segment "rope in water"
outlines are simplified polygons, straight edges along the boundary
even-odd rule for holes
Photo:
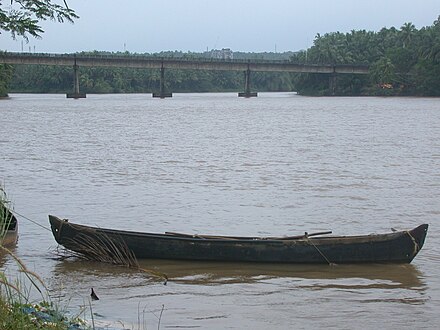
[[[27,220],[36,225],[49,231],[51,231],[51,229],[25,216],[19,213],[14,210],[12,210],[12,214],[13,213]]]

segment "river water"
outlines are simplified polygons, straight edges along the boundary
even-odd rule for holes
[[[83,100],[66,99],[64,95],[14,95],[0,102],[0,179],[14,203],[16,211],[46,228],[20,217],[20,236],[15,252],[30,269],[41,275],[55,301],[74,314],[85,305],[89,310],[84,317],[90,319],[89,293],[92,286],[101,299],[91,303],[94,321],[120,328],[157,328],[160,317],[160,328],[258,329],[317,328],[352,329],[436,328],[440,322],[440,237],[438,229],[440,218],[440,98],[308,98],[289,93],[260,93],[257,98],[242,99],[231,93],[220,94],[175,94],[171,99],[159,100],[147,95],[89,95]],[[170,279],[167,285],[147,274],[99,263],[57,258],[56,243],[48,229],[48,213],[82,224],[140,231],[243,235],[291,235],[331,229],[337,235],[389,232],[390,228],[409,229],[423,223],[431,225],[424,248],[410,265],[312,266],[206,263],[142,260],[143,267],[167,274]],[[0,267],[13,275],[16,264],[9,258],[0,256]]]

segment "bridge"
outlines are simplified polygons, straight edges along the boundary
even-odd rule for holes
[[[240,92],[238,96],[247,97],[257,96],[257,93],[251,92],[250,85],[251,72],[281,72],[304,73],[320,73],[329,74],[331,78],[331,84],[334,84],[335,78],[337,74],[368,74],[369,70],[368,66],[364,65],[330,65],[300,64],[292,62],[288,60],[282,61],[256,60],[229,60],[205,58],[187,57],[189,58],[181,57],[177,58],[140,55],[104,55],[70,54],[30,53],[22,53],[0,52],[0,63],[4,64],[23,65],[44,65],[67,66],[73,67],[74,92],[66,94],[68,98],[83,98],[87,96],[80,92],[80,88],[78,70],[79,67],[115,67],[159,69],[161,74],[160,79],[160,89],[158,93],[153,93],[153,97],[158,97],[163,98],[172,96],[171,92],[166,92],[165,87],[165,69],[194,70],[209,70],[240,71],[244,72],[245,80],[244,92]]]

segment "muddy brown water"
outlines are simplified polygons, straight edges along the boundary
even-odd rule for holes
[[[172,99],[157,100],[148,95],[90,95],[84,100],[67,100],[64,95],[14,95],[9,99],[0,101],[0,178],[15,206],[16,211],[46,228],[19,217],[20,237],[14,251],[30,269],[39,273],[49,287],[53,300],[64,306],[73,315],[89,303],[90,287],[94,288],[101,300],[91,302],[95,321],[117,328],[156,328],[162,310],[160,328],[258,329],[315,328],[353,329],[388,328],[437,328],[440,321],[440,250],[438,227],[440,212],[440,98],[308,98],[289,93],[260,93],[258,98],[243,99],[227,94],[175,94]],[[237,235],[294,235],[309,232],[331,230],[338,235],[389,232],[390,228],[409,229],[423,223],[431,224],[424,247],[411,265],[350,265],[324,266],[189,262],[162,260],[142,260],[140,266],[168,274],[168,284],[145,273],[93,262],[57,258],[55,241],[48,229],[48,213],[83,224],[139,231]],[[1,256],[0,267],[13,276],[17,267],[9,257]]]

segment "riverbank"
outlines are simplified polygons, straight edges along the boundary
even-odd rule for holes
[[[78,318],[78,319],[69,320],[63,313],[57,311],[58,307],[46,302],[42,302],[37,304],[26,304],[7,301],[2,295],[0,298],[0,329],[7,329],[66,329],[72,330],[77,329],[87,329],[88,327],[85,322]]]

